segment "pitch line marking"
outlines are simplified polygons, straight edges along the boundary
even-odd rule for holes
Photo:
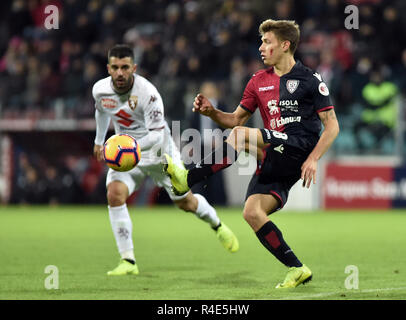
[[[313,294],[298,296],[288,296],[280,298],[274,299],[273,300],[297,300],[309,298],[315,298],[326,297],[338,294],[342,294],[348,292],[363,293],[367,293],[383,291],[391,291],[406,290],[406,287],[399,287],[397,288],[387,288],[371,289],[353,290],[341,291],[329,292]],[[270,298],[260,298],[257,300],[271,300]]]

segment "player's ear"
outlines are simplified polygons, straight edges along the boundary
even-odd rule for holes
[[[284,51],[288,51],[291,43],[289,40],[286,40],[282,42],[282,47]]]
[[[111,76],[111,72],[110,65],[109,64],[106,65],[109,76],[110,74]]]
[[[133,69],[133,73],[135,73],[137,68],[137,64],[134,63]]]

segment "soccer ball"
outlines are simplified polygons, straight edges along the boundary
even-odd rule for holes
[[[105,161],[108,167],[112,168],[114,170],[123,172],[124,171],[128,171],[132,169],[137,165],[141,158],[141,151],[139,146],[135,139],[131,136],[126,134],[115,134],[108,139],[104,144],[103,153]]]

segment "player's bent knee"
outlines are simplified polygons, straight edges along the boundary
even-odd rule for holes
[[[189,212],[196,212],[198,205],[198,201],[196,197],[190,192],[189,192],[186,197],[180,200],[174,201],[174,202],[177,206],[179,208],[184,211]]]
[[[246,139],[245,135],[246,131],[246,128],[241,126],[237,126],[232,129],[232,130],[226,141],[238,150],[243,149],[245,145],[245,141]]]
[[[266,222],[270,220],[268,219],[266,214],[260,211],[254,210],[256,209],[250,209],[248,208],[244,210],[243,215],[243,216],[245,220],[251,227],[254,231],[256,231],[266,223]]]
[[[126,201],[126,197],[125,195],[121,193],[117,193],[113,191],[108,191],[107,193],[107,197],[108,203],[109,205],[114,207],[123,205]]]
[[[193,212],[195,211],[191,202],[186,199],[182,199],[184,200],[176,201],[175,203],[179,209],[180,209],[187,212]]]
[[[235,126],[232,130],[232,132],[236,134],[237,133],[241,133],[245,131],[245,127],[241,126]]]
[[[108,204],[113,207],[119,206],[124,205],[128,196],[128,191],[126,186],[122,183],[117,183],[113,182],[107,186],[107,196]]]
[[[245,209],[243,212],[243,218],[250,224],[256,221],[258,217],[258,215],[255,210]]]
[[[236,137],[237,139],[237,137],[241,139],[244,137],[246,130],[246,128],[241,126],[237,126],[233,128],[230,134],[230,136]],[[243,140],[245,140],[244,138]]]

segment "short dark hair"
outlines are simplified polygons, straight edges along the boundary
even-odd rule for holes
[[[108,60],[109,62],[111,57],[115,57],[121,59],[126,57],[130,57],[133,61],[134,60],[134,56],[133,49],[129,46],[125,44],[118,44],[109,50],[108,55]]]

